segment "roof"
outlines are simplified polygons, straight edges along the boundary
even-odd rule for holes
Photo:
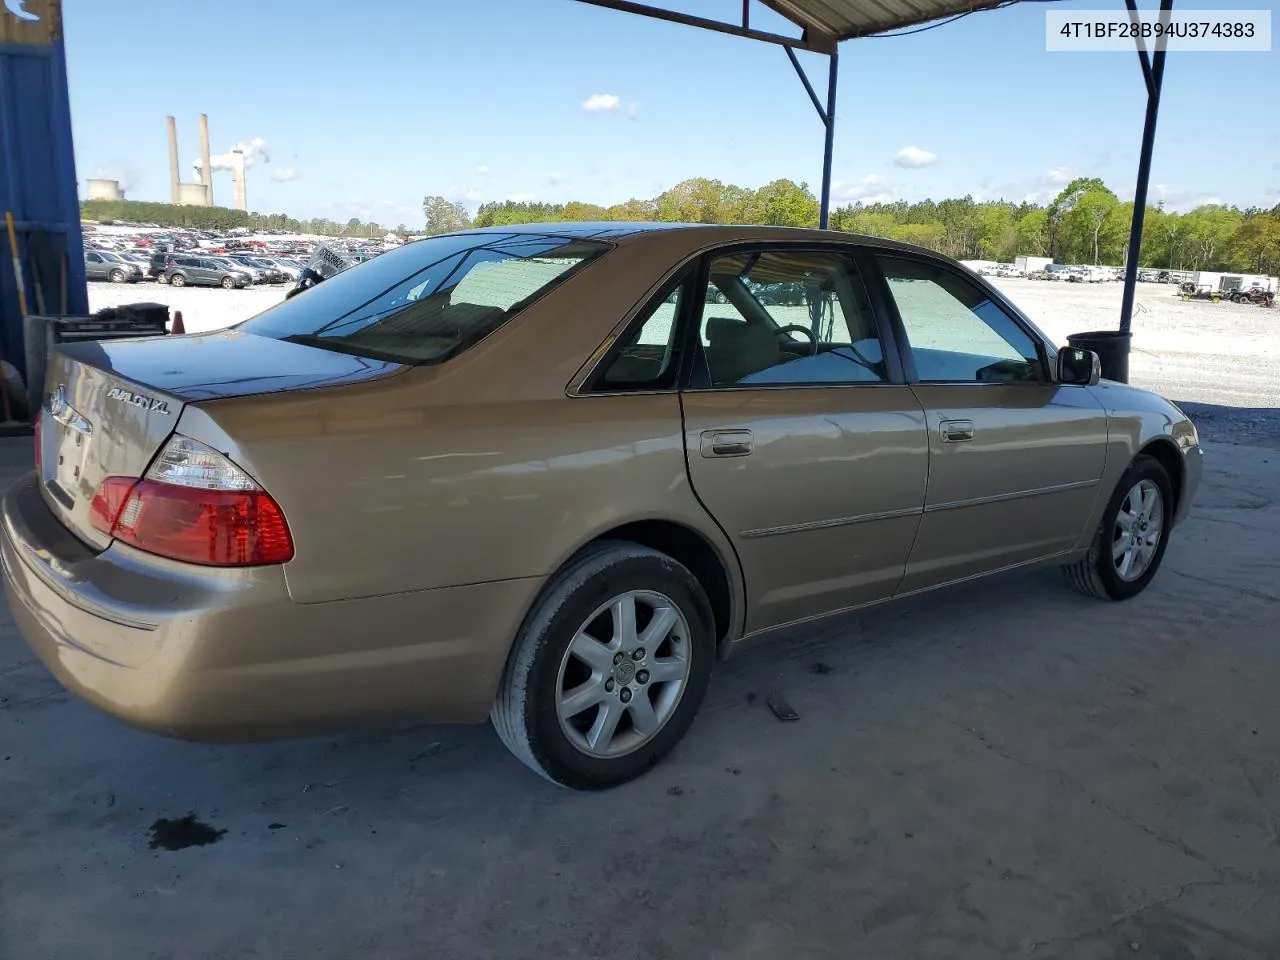
[[[630,222],[592,222],[572,221],[534,223],[474,228],[460,233],[507,235],[516,234],[533,234],[556,237],[606,240],[624,245],[648,237],[659,243],[656,235],[663,234],[675,242],[677,233],[684,236],[676,245],[694,248],[706,245],[748,243],[760,241],[829,242],[834,240],[885,249],[911,251],[944,259],[949,259],[928,250],[894,240],[840,231],[764,225],[710,224],[644,221]]]
[[[821,53],[834,53],[840,41],[867,36],[1008,5],[1016,0],[758,0],[764,5],[800,28],[803,35],[798,38],[756,28],[750,24],[750,4],[744,2],[742,20],[738,22],[712,19],[671,9],[652,0],[579,0],[588,4]]]
[[[811,33],[832,38],[836,42],[925,23],[930,21],[1005,5],[1009,0],[972,0],[968,2],[952,0],[761,0],[764,4]]]

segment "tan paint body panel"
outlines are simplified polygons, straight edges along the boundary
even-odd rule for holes
[[[909,387],[852,385],[831,387],[744,389],[688,392],[684,396],[685,427],[692,481],[703,502],[731,536],[741,559],[749,597],[746,631],[758,631],[841,608],[892,597],[898,585],[920,521],[928,469],[928,450],[923,412]],[[704,447],[704,432],[749,431],[753,445],[749,455],[718,457]]]
[[[92,540],[81,518],[55,517],[32,477],[3,498],[0,550],[11,609],[31,647],[67,687],[139,727],[199,739],[251,739],[396,720],[479,721],[486,715],[518,629],[550,577],[583,545],[631,522],[666,521],[695,532],[721,560],[731,593],[725,646],[799,622],[1009,566],[1078,552],[1087,546],[1108,498],[1135,452],[1152,442],[1183,452],[1181,517],[1195,492],[1200,468],[1194,430],[1173,404],[1123,385],[1042,389],[1042,402],[1028,410],[1021,387],[864,386],[578,396],[577,388],[635,311],[688,259],[719,245],[743,241],[832,242],[831,233],[713,226],[614,237],[618,247],[463,354],[439,366],[352,368],[309,348],[277,343],[250,386],[236,378],[235,353],[254,337],[192,338],[193,352],[171,359],[182,339],[107,347],[115,376],[140,382],[147,394],[173,397],[171,424],[136,421],[129,408],[99,412],[109,378],[84,370],[73,391],[115,440],[95,447],[99,472],[139,475],[172,427],[229,455],[279,501],[296,539],[296,557],[283,567],[235,570],[197,568]],[[750,430],[749,456],[702,457],[704,430]],[[937,439],[942,418],[972,419],[975,439],[962,451]],[[221,357],[226,370],[205,380],[197,355]],[[891,243],[851,237],[854,243],[904,249]],[[271,390],[275,375],[293,388]]]
[[[1107,457],[1108,425],[1102,407],[1086,388],[1053,384],[919,384],[913,389],[928,414],[930,454],[929,483],[924,516],[900,591],[910,592],[1072,550],[1079,541],[1103,475]],[[973,439],[961,442],[943,440],[943,422],[955,420],[973,423]]]
[[[43,531],[39,496],[30,480],[20,482],[6,494],[0,548],[8,607],[32,649],[65,687],[131,724],[154,731],[196,740],[249,740],[404,720],[478,722],[486,717],[506,658],[511,624],[519,622],[544,581],[527,579],[324,604],[296,604],[289,596],[280,567],[214,570],[159,560],[119,544],[98,555]],[[92,607],[84,593],[85,582],[95,585]],[[56,545],[32,551],[33,541]]]

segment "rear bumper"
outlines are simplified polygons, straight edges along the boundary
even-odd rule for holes
[[[270,739],[395,722],[481,722],[487,717],[513,637],[542,580],[524,579],[326,603],[296,604],[289,597],[281,567],[222,570],[172,563],[117,544],[98,554],[77,542],[45,506],[32,475],[9,489],[0,512],[0,553],[9,608],[27,644],[68,690],[135,727],[183,739],[225,741]]]

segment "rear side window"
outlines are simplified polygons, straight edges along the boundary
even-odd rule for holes
[[[593,386],[596,392],[663,389],[673,386],[679,365],[677,344],[678,318],[687,280],[681,280],[677,285],[657,295],[636,317],[613,358]]]
[[[442,362],[477,342],[610,248],[604,243],[540,234],[473,233],[448,235],[415,242],[344,271],[240,325],[237,329],[263,336],[408,364]]]

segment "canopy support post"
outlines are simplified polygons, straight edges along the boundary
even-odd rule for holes
[[[823,169],[820,193],[819,229],[827,229],[829,220],[830,194],[835,125],[835,114],[838,73],[838,47],[829,53],[829,69],[826,107],[823,106],[793,50],[788,47],[786,52],[825,129]]]
[[[1142,41],[1137,39],[1138,53],[1147,89],[1147,101],[1143,134],[1140,151],[1130,235],[1126,258],[1120,322],[1120,333],[1130,334],[1138,267],[1154,142],[1167,52],[1163,40],[1158,40],[1150,60]],[[1174,0],[1160,0],[1161,21],[1167,25]],[[1125,0],[1132,19],[1137,17],[1135,0]]]
[[[835,115],[838,72],[838,47],[829,54],[829,71],[827,105],[824,119],[825,131],[824,155],[819,216],[819,229],[828,229],[829,220],[834,138],[836,119]]]

